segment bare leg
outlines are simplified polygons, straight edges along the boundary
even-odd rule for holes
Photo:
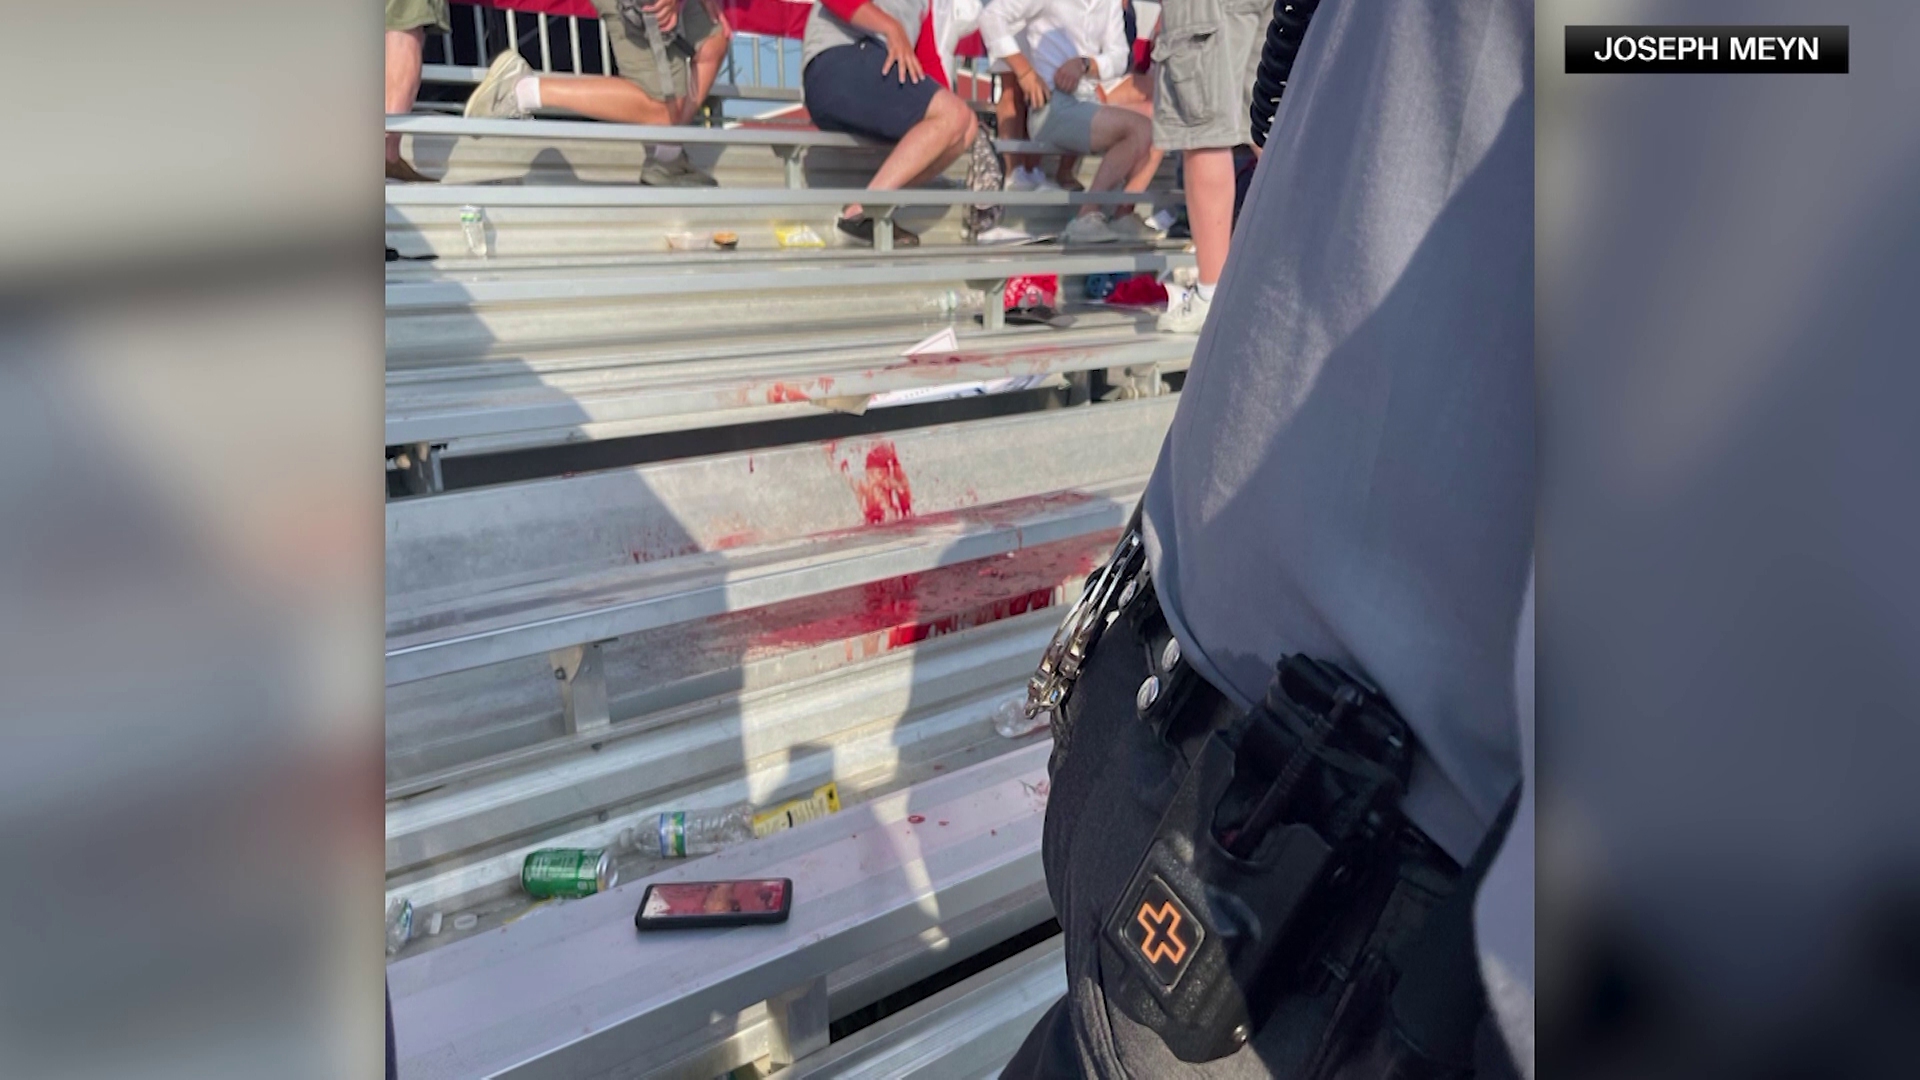
[[[424,44],[424,27],[401,31],[391,30],[385,31],[385,111],[389,114],[403,114],[411,111],[419,90]],[[386,162],[399,161],[400,137],[399,133],[386,134],[385,149]]]
[[[1142,116],[1151,125],[1154,103],[1152,77],[1137,73],[1102,96],[1102,104],[1128,110]],[[1165,151],[1154,146],[1129,177],[1124,189],[1133,192],[1145,191],[1163,162]]]
[[[1078,154],[1061,154],[1057,162],[1055,180],[1063,189],[1070,191],[1083,190],[1077,179],[1077,174],[1080,158]]]
[[[1092,127],[1091,147],[1102,156],[1092,184],[1092,191],[1120,191],[1138,167],[1140,160],[1151,152],[1151,125],[1136,113],[1118,108],[1102,107],[1095,115]],[[1131,208],[1090,206],[1082,207],[1080,214],[1117,213]]]
[[[674,113],[667,105],[650,97],[635,84],[624,79],[610,76],[541,76],[539,86],[542,105],[564,108],[598,120],[636,124],[667,125],[675,123]]]
[[[951,92],[942,89],[929,105],[926,116],[899,141],[867,186],[868,190],[880,191],[895,190],[941,173],[970,148],[977,124],[971,107]],[[845,210],[845,217],[859,216],[863,209],[859,204],[850,204]]]
[[[1190,225],[1195,245],[1200,284],[1212,285],[1218,282],[1227,258],[1231,235],[1235,180],[1232,149],[1214,149],[1187,150],[1184,155],[1185,187]]]
[[[994,106],[1001,138],[1023,140],[1028,137],[1027,124],[1028,109],[1023,93],[1015,81],[1007,79],[1002,82],[1002,94]],[[1038,154],[1016,153],[1007,155],[1007,168],[1009,172],[1017,168],[1037,167],[1039,160]]]
[[[1129,177],[1125,185],[1125,190],[1132,192],[1142,192],[1147,188],[1158,171],[1164,159],[1165,151],[1157,147],[1150,147],[1147,153]]]

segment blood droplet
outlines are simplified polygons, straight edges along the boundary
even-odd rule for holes
[[[923,824],[926,819],[921,815],[910,815],[907,820],[912,824]]]

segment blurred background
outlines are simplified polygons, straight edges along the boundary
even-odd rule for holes
[[[1920,278],[1920,8],[1899,1],[1614,3],[1542,0],[1537,9],[1539,455],[1540,1061],[1547,1076],[1914,1075],[1908,1035],[1920,1018],[1920,576],[1919,365],[1910,316]],[[0,1076],[339,1077],[379,1073],[382,1011],[381,346],[379,18],[372,5],[190,2],[9,5],[0,174],[0,957]],[[1848,76],[1564,76],[1566,23],[1847,23],[1853,32]]]
[[[1541,484],[1538,521],[1539,1060],[1543,1076],[1913,1076],[1918,1068],[1907,1034],[1920,1029],[1920,783],[1920,576],[1917,572],[1920,368],[1910,312],[1920,276],[1920,69],[1908,59],[1920,37],[1920,6],[1891,2],[1542,2],[1537,6],[1537,326]],[[1852,72],[1845,75],[1564,75],[1565,24],[1849,24]]]
[[[0,1055],[0,1077],[339,1077],[377,1075],[382,1055],[381,640],[380,12],[370,4],[192,1],[163,4],[7,4],[8,68],[0,86],[0,532]]]

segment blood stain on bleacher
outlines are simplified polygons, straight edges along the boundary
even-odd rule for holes
[[[781,382],[776,382],[768,392],[767,399],[770,404],[777,403],[807,402],[811,397],[802,389],[789,386]]]
[[[1062,600],[1064,584],[1084,578],[1117,536],[1117,531],[1057,542],[988,559],[879,580],[811,598],[742,613],[734,617],[752,625],[749,655],[760,656],[843,641],[848,663],[934,638],[1054,606]]]
[[[868,452],[865,463],[866,479],[855,487],[868,525],[912,517],[912,494],[910,485],[892,442],[881,442]]]

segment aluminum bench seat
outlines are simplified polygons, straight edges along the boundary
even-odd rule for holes
[[[401,1074],[417,1080],[487,1077],[658,1076],[675,1062],[665,1049],[715,1030],[716,1022],[765,1009],[770,1014],[769,1057],[785,1065],[823,1049],[832,1003],[831,975],[874,956],[916,944],[975,915],[1032,892],[1041,879],[1039,848],[1046,796],[1047,744],[1039,744],[842,811],[804,826],[675,867],[648,880],[661,881],[783,876],[794,880],[793,914],[785,925],[641,935],[632,922],[647,880],[622,883],[614,889],[388,965]]]

